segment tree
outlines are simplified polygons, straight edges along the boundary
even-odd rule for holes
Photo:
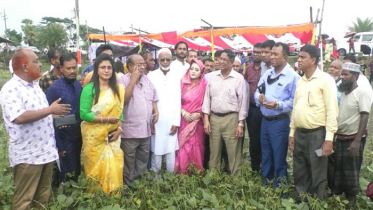
[[[61,46],[65,44],[68,40],[67,34],[64,27],[61,24],[57,23],[50,23],[45,26],[39,26],[37,30],[38,31],[36,35],[37,45],[39,47],[47,47],[52,48]]]
[[[13,45],[16,46],[20,45],[22,41],[22,33],[18,33],[17,31],[13,29],[13,30],[8,29],[5,31],[5,35],[11,42],[12,40]]]
[[[356,21],[357,22],[352,22],[352,25],[347,27],[349,31],[354,31],[358,33],[361,32],[366,32],[373,31],[373,18],[367,18],[363,20],[362,19],[358,17]]]
[[[36,30],[37,28],[34,24],[33,26],[33,21],[29,19],[23,19],[21,23],[22,23],[21,28],[23,32],[24,36],[23,39],[25,43],[31,46],[33,46],[35,44]]]

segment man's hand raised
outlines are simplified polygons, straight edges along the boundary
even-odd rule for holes
[[[65,115],[69,113],[70,113],[71,109],[71,105],[69,104],[59,104],[61,100],[61,98],[58,99],[52,103],[49,107],[51,114],[56,115]]]

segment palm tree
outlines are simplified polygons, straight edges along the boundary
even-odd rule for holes
[[[33,26],[33,21],[29,19],[23,19],[21,23],[22,23],[21,28],[23,32],[24,36],[23,39],[25,43],[31,46],[33,46],[35,44],[36,30],[37,28],[34,24]]]
[[[356,21],[357,22],[352,22],[352,25],[347,27],[349,31],[354,31],[358,33],[361,32],[366,32],[373,31],[373,18],[367,18],[363,20],[362,19],[358,17]]]
[[[68,37],[66,32],[64,26],[58,23],[50,23],[45,26],[39,26],[37,31],[39,32],[36,35],[36,39],[39,47],[47,47],[51,48],[58,47],[63,45],[68,41]]]

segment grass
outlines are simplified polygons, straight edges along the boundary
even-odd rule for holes
[[[296,204],[292,198],[283,195],[280,189],[274,191],[271,187],[263,186],[261,176],[251,170],[248,159],[248,141],[246,137],[244,152],[245,160],[239,176],[232,177],[218,170],[208,171],[202,175],[196,172],[192,176],[182,175],[175,175],[162,171],[163,179],[152,182],[153,175],[151,171],[140,180],[136,181],[133,189],[123,186],[117,193],[110,196],[105,194],[100,190],[88,192],[90,185],[85,176],[81,175],[78,183],[66,182],[64,194],[59,194],[54,190],[51,197],[49,206],[45,209],[345,209],[346,200],[342,197],[333,196],[322,202],[312,197],[308,197],[308,206],[306,203]],[[10,209],[14,190],[13,186],[12,171],[9,166],[8,155],[8,136],[4,127],[3,119],[1,116],[0,124],[0,209]],[[369,181],[373,181],[373,139],[372,135],[367,138],[364,154],[364,159],[360,182],[362,191],[358,198],[358,209],[373,209],[373,203],[365,195],[364,191]],[[1,87],[10,77],[9,71],[0,71],[0,83]],[[289,166],[288,170],[290,179],[292,179],[292,156],[289,151],[287,159]],[[291,192],[291,187],[283,187],[283,193]],[[373,123],[370,123],[368,130],[373,133]],[[372,114],[369,122],[373,122]]]

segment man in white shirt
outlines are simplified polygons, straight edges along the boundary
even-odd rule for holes
[[[178,141],[177,132],[180,125],[181,115],[180,111],[181,109],[181,91],[179,75],[180,69],[172,69],[171,61],[172,55],[170,50],[166,48],[163,48],[158,51],[158,62],[160,66],[159,69],[152,71],[147,75],[154,86],[159,99],[157,103],[159,116],[158,122],[155,125],[155,138],[151,140],[152,162],[152,168],[155,173],[158,173],[161,168],[163,155],[166,157],[166,165],[167,171],[172,172],[174,171],[175,159],[175,151],[178,150]]]
[[[178,75],[178,79],[181,80],[184,75],[189,68],[189,66],[190,66],[186,60],[188,50],[188,46],[186,42],[180,41],[175,46],[175,51],[176,59],[171,63],[171,67],[170,68],[177,71],[176,74]]]

